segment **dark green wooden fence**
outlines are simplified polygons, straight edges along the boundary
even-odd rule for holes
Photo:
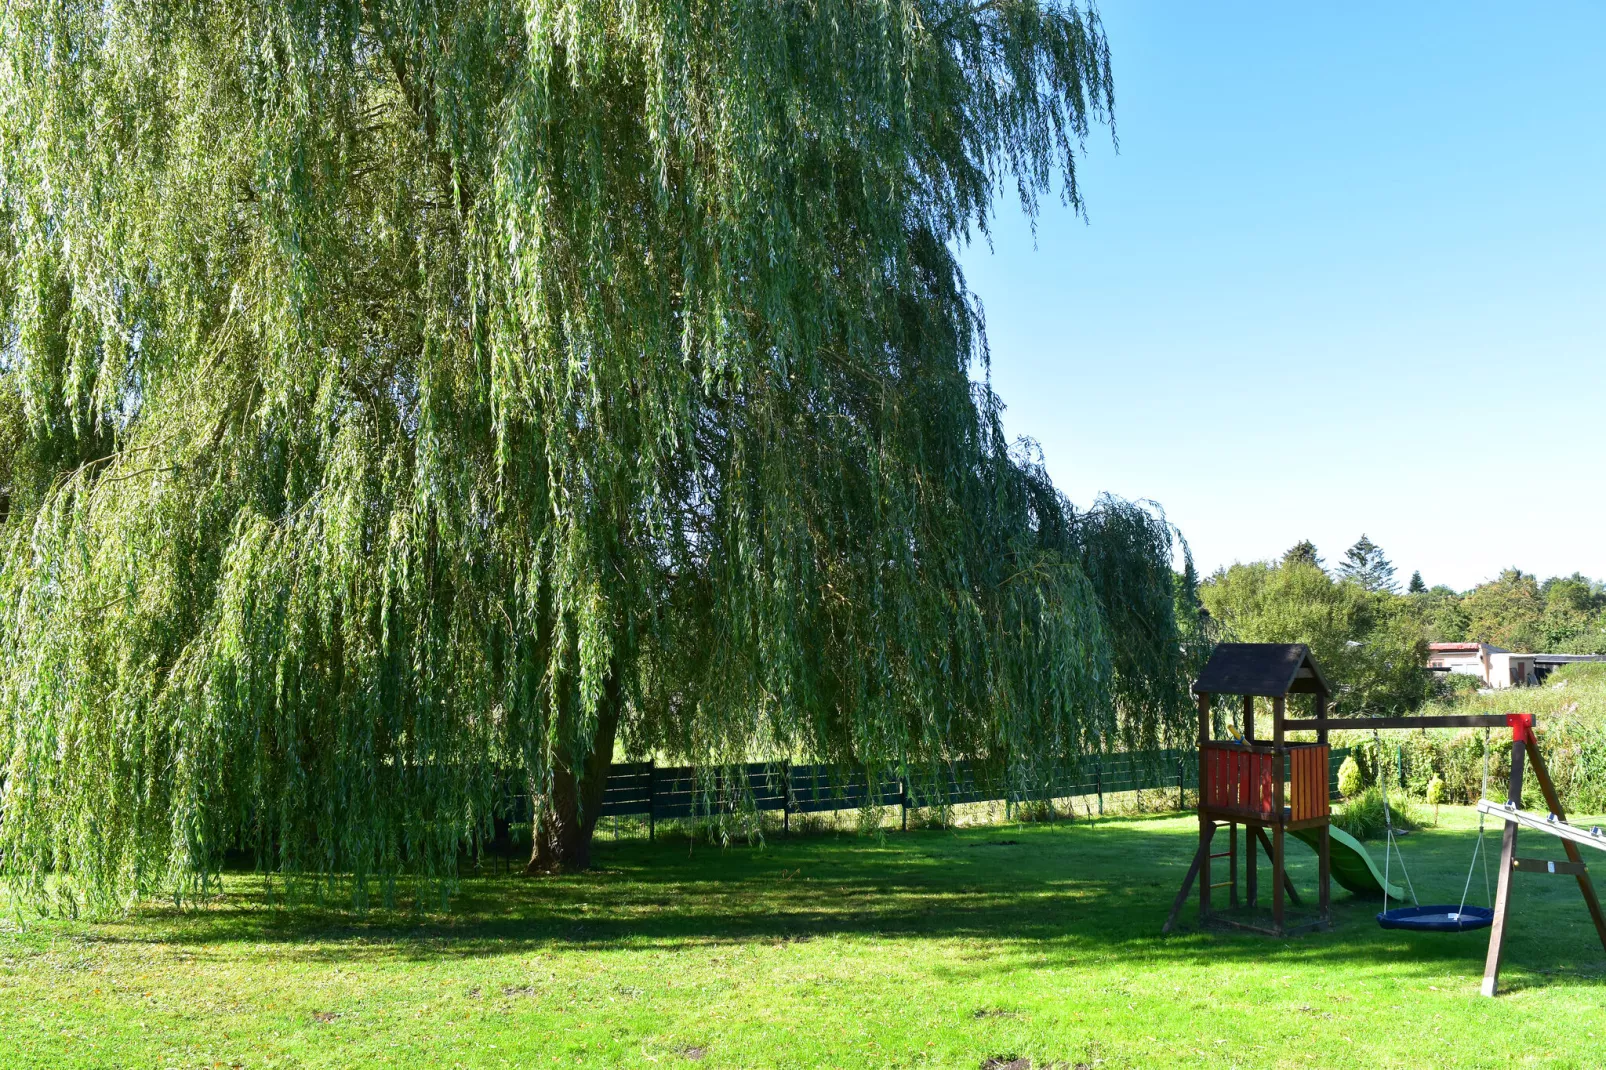
[[[605,790],[601,817],[645,816],[651,825],[662,819],[706,817],[742,806],[791,814],[854,809],[875,805],[909,808],[993,801],[1017,802],[1021,796],[992,782],[976,765],[963,761],[952,763],[941,777],[914,777],[869,783],[863,771],[828,764],[756,763],[718,771],[700,780],[694,767],[660,767],[651,762],[614,764]],[[1104,796],[1142,790],[1176,791],[1179,795],[1197,788],[1197,751],[1191,749],[1115,754],[1085,760],[1076,776],[1057,781],[1037,796],[1095,798],[1102,813]],[[1337,749],[1330,752],[1330,793],[1336,795],[1338,768],[1349,751]]]

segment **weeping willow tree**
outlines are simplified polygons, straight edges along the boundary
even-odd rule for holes
[[[954,258],[1006,192],[1032,214],[1045,194],[1080,208],[1074,158],[1113,105],[1108,50],[1096,13],[1045,0],[731,3],[727,0],[258,0],[10,0],[0,21],[0,779],[0,869],[25,895],[110,907],[144,894],[202,891],[229,849],[249,849],[266,870],[393,884],[402,875],[447,879],[508,805],[509,778],[538,799],[532,870],[585,866],[603,780],[616,751],[665,754],[712,767],[757,753],[795,753],[876,770],[937,770],[955,757],[975,757],[1028,786],[1096,747],[1156,739],[1182,710],[1169,529],[1156,512],[1110,500],[1074,511],[1030,456],[1010,450],[989,388],[981,317]]]

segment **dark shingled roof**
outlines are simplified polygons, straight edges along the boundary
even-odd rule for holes
[[[1270,644],[1220,643],[1215,649],[1193,686],[1194,693],[1228,694],[1276,697],[1292,692],[1330,694],[1331,690],[1304,644]]]

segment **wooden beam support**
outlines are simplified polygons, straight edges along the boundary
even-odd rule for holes
[[[1208,859],[1210,843],[1209,837],[1202,835],[1198,848],[1162,930],[1162,935],[1171,932],[1187,899],[1192,886]]]
[[[1167,919],[1162,928],[1162,935],[1171,932],[1202,865],[1202,858],[1208,847],[1205,843],[1201,843],[1198,848],[1182,885],[1179,890]]]
[[[1289,899],[1295,906],[1302,907],[1303,903],[1293,883],[1286,872],[1282,872],[1280,882]],[[1274,855],[1272,841],[1267,836],[1263,827],[1257,825],[1256,833],[1269,858]]]
[[[1532,872],[1569,875],[1583,877],[1587,875],[1587,866],[1581,862],[1559,861],[1543,859],[1518,857],[1513,860],[1513,868],[1519,872]]]
[[[1457,715],[1425,716],[1333,718],[1324,717],[1285,720],[1286,731],[1329,731],[1352,730],[1356,731],[1480,727],[1501,728],[1510,727],[1507,715]]]
[[[1217,915],[1212,920],[1211,924],[1216,927],[1228,927],[1273,937],[1288,937],[1321,930],[1329,927],[1319,918],[1284,927],[1281,931],[1269,927],[1238,919],[1225,915]]]

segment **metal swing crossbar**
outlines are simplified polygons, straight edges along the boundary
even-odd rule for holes
[[[1380,766],[1379,777],[1384,808],[1387,845],[1385,850],[1384,909],[1376,915],[1381,928],[1428,932],[1457,932],[1485,928],[1492,924],[1494,913],[1492,906],[1467,907],[1466,902],[1475,870],[1480,859],[1484,861],[1485,903],[1492,903],[1487,870],[1487,855],[1484,849],[1484,818],[1480,810],[1478,833],[1460,901],[1455,905],[1422,905],[1418,900],[1393,828],[1387,790],[1387,776],[1382,773],[1382,748],[1378,732],[1373,732]],[[1413,906],[1389,909],[1389,873],[1392,857],[1398,857]],[[1487,795],[1489,768],[1489,731],[1486,726],[1483,753],[1483,778],[1481,795]],[[1396,754],[1396,775],[1399,776],[1400,757]]]

